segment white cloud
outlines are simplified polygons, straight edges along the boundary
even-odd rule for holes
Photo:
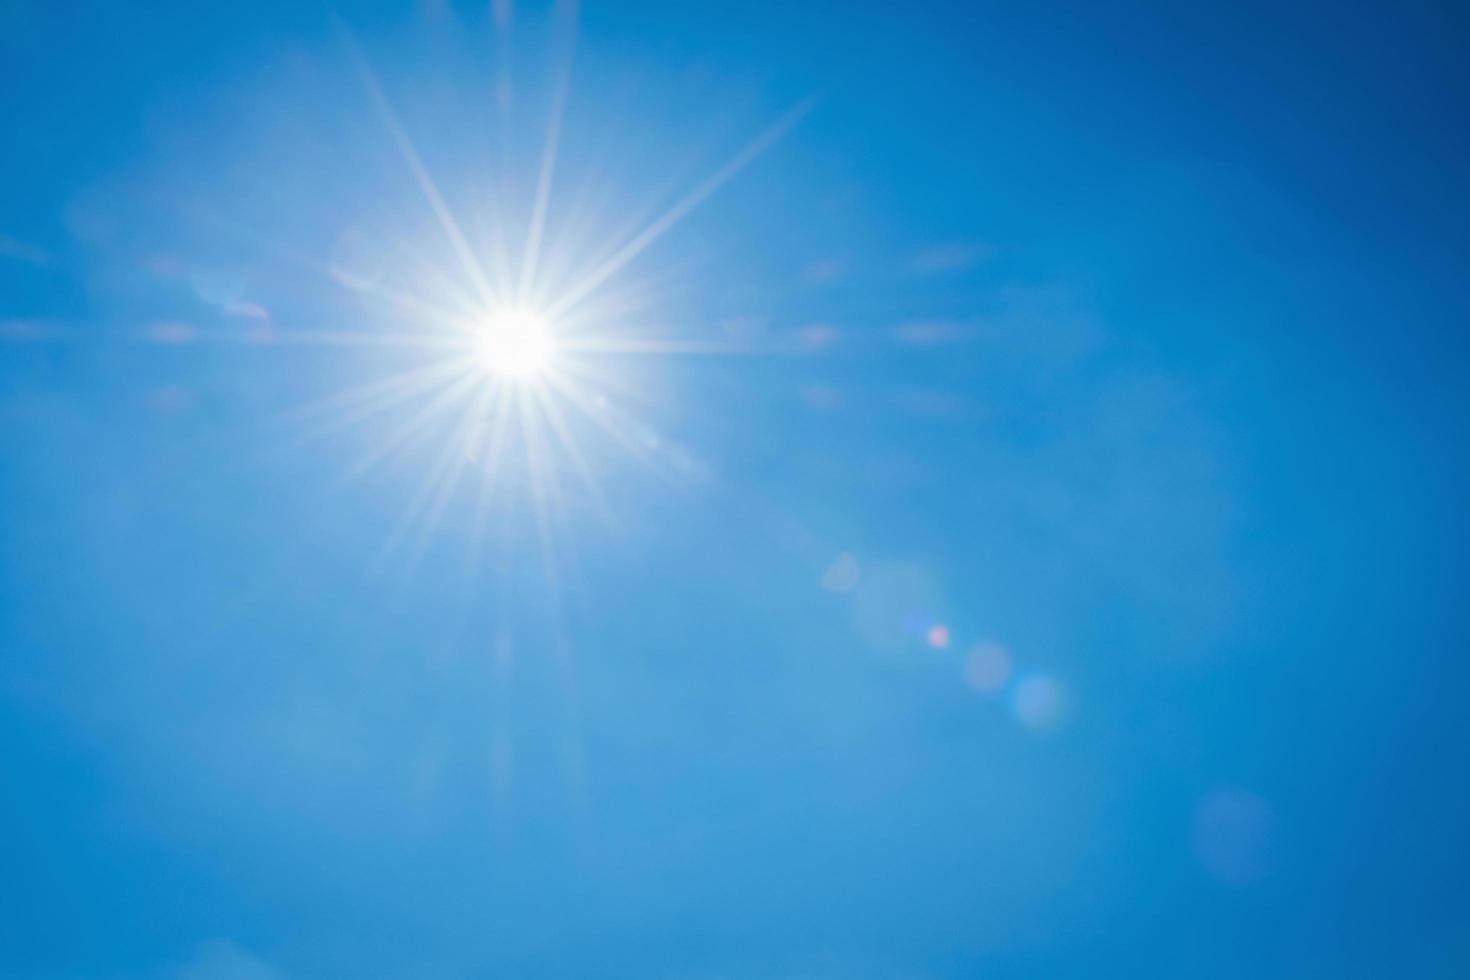
[[[162,976],[163,980],[287,980],[287,974],[228,940],[214,940],[201,945],[192,958],[180,965],[164,972]]]

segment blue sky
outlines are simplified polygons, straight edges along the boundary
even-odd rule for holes
[[[1462,976],[1470,969],[1470,791],[1465,768],[1466,257],[1464,12],[1427,5],[929,4],[150,4],[0,4],[0,721],[0,975],[28,980],[247,980],[464,977],[803,978]],[[552,352],[524,376],[486,345],[511,309]]]

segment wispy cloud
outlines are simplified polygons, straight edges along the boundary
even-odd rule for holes
[[[11,259],[36,265],[46,265],[50,259],[49,253],[39,247],[0,233],[0,258]]]
[[[288,980],[288,974],[227,940],[214,940],[201,945],[189,960],[163,973],[162,980]]]
[[[937,319],[935,320],[913,320],[898,324],[893,330],[895,338],[901,343],[912,346],[921,347],[941,346],[972,340],[979,334],[975,325],[962,321]]]
[[[169,346],[189,344],[197,338],[197,330],[190,324],[177,321],[161,321],[147,325],[143,331],[143,338],[150,343]]]
[[[61,332],[55,323],[42,320],[27,318],[0,319],[0,343],[37,343],[55,340]]]
[[[992,258],[995,253],[993,246],[980,243],[952,242],[933,246],[920,250],[909,261],[910,271],[920,275],[939,275],[967,270],[980,265]]]
[[[835,327],[825,323],[812,323],[801,327],[796,332],[796,340],[799,347],[803,350],[813,352],[827,350],[838,344],[841,339],[841,332]]]
[[[802,279],[810,284],[817,285],[829,284],[842,278],[849,272],[848,263],[841,259],[835,258],[827,258],[812,262],[802,270]]]
[[[894,403],[898,409],[909,414],[939,418],[959,417],[970,412],[973,406],[967,399],[955,393],[935,388],[922,387],[905,389],[896,393]]]

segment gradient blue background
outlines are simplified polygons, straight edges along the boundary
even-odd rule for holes
[[[449,255],[353,70],[342,27],[312,3],[0,3],[0,977],[125,980],[525,977],[697,978],[1470,976],[1470,782],[1467,778],[1466,263],[1470,255],[1464,8],[1413,4],[586,4],[581,12],[559,185],[620,219],[690,187],[791,106],[819,97],[807,118],[629,267],[666,283],[659,312],[686,337],[734,337],[763,354],[626,360],[631,393],[668,466],[647,468],[610,443],[588,447],[621,537],[574,496],[559,512],[559,590],[518,528],[474,575],[466,567],[467,504],[450,505],[413,561],[374,563],[422,476],[414,446],[360,481],[341,476],[382,431],[367,423],[306,449],[289,441],[292,406],[369,378],[394,354],[245,342],[208,285],[221,268],[275,326],[355,325],[374,316],[336,282],[277,261],[284,252],[326,260],[343,228],[381,221]],[[381,4],[337,8],[459,210],[504,153],[523,201],[544,130],[552,16],[522,4],[499,47],[485,4]],[[1016,672],[998,693],[966,683],[966,656],[986,642],[1009,649]],[[852,585],[829,571],[843,553],[862,570]]]

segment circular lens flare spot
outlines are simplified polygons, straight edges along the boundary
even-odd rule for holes
[[[544,321],[533,313],[517,310],[499,312],[489,318],[482,327],[477,338],[477,352],[481,365],[488,373],[509,378],[530,379],[544,373],[552,360],[554,349],[550,334]]]

